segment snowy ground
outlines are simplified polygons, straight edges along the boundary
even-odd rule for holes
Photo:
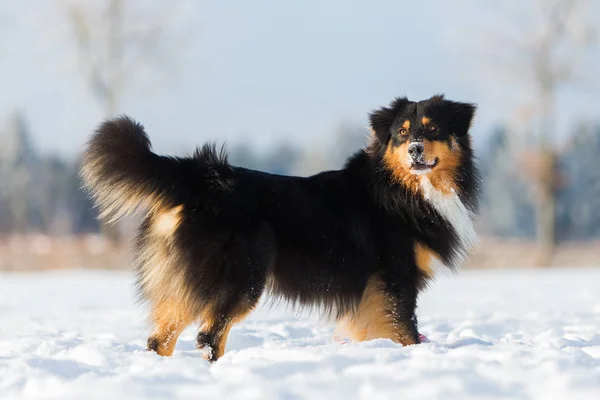
[[[194,348],[194,330],[184,332],[173,358],[163,358],[144,350],[148,330],[140,307],[134,304],[131,274],[110,272],[67,272],[24,275],[0,274],[0,398],[113,399],[161,398],[310,399],[365,399],[432,398],[455,399],[489,398],[508,399],[600,399],[600,270],[577,270],[525,271],[463,271],[457,276],[443,276],[421,297],[419,312],[421,331],[431,339],[430,343],[405,348],[386,340],[338,345],[331,340],[331,327],[307,319],[295,318],[282,310],[261,309],[232,330],[226,355],[211,367]]]

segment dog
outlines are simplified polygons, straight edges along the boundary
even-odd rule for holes
[[[255,307],[265,291],[300,308],[319,309],[338,324],[336,331],[355,341],[386,338],[403,345],[420,344],[415,312],[419,293],[433,277],[437,264],[456,270],[477,240],[472,221],[477,211],[478,176],[469,131],[476,108],[475,104],[451,101],[438,94],[426,100],[415,102],[401,97],[369,114],[371,133],[370,144],[350,157],[342,170],[325,171],[309,177],[281,176],[230,165],[223,147],[218,152],[214,144],[206,144],[188,158],[155,155],[143,126],[125,115],[102,123],[92,136],[83,155],[81,177],[104,218],[113,222],[140,209],[145,215],[135,242],[135,263],[139,294],[149,305],[154,329],[148,339],[148,349],[170,357],[181,332],[193,322],[201,323],[196,346],[204,351],[204,357],[213,363],[224,354],[227,337],[233,325],[243,320]]]

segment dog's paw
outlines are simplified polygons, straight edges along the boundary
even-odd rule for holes
[[[147,351],[151,351],[158,352],[158,348],[160,344],[159,340],[157,338],[151,337],[149,337],[147,343]]]
[[[211,363],[213,363],[217,361],[216,353],[213,349],[212,347],[207,345],[203,348],[203,352],[202,357],[207,361]]]
[[[212,338],[210,334],[203,332],[198,332],[196,340],[197,338],[196,348],[198,349],[202,349],[206,347],[211,345],[211,340]]]
[[[203,351],[202,355],[204,359],[212,363],[218,360],[217,356],[217,352],[213,349],[213,338],[210,334],[203,332],[198,332],[197,339],[196,348]]]

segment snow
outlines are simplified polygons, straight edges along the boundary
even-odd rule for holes
[[[419,312],[420,330],[430,338],[430,343],[404,348],[387,340],[339,345],[332,340],[333,327],[306,317],[297,317],[283,309],[263,307],[232,329],[225,356],[210,366],[195,348],[195,329],[184,331],[173,357],[164,359],[144,349],[150,327],[145,323],[143,307],[135,303],[132,273],[91,271],[20,274],[0,274],[0,399],[136,399],[140,398],[285,399],[389,399],[408,398],[431,399],[600,399],[600,269],[544,270],[461,271],[458,275],[443,275],[421,296]]]

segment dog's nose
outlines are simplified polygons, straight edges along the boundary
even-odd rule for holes
[[[408,152],[410,156],[413,160],[417,160],[421,158],[423,155],[424,151],[424,147],[423,143],[419,142],[415,142],[410,144],[408,148]]]

